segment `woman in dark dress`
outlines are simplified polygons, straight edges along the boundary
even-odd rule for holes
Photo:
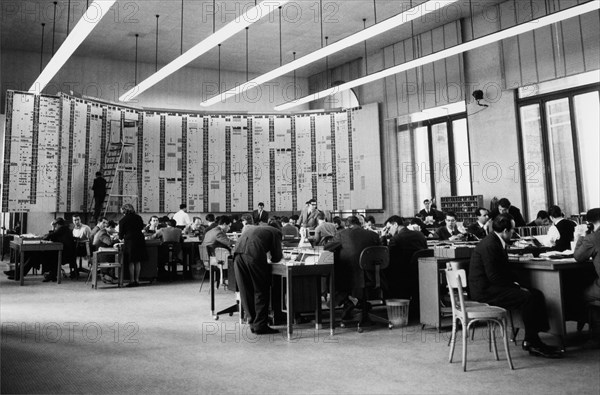
[[[141,217],[135,213],[135,210],[131,204],[124,204],[120,211],[125,215],[119,222],[119,238],[124,241],[123,251],[124,257],[124,262],[129,262],[130,282],[126,287],[135,287],[139,285],[139,279],[142,260],[146,260],[147,256],[144,236],[142,232],[145,226]]]

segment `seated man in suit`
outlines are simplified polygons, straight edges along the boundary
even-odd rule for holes
[[[435,235],[441,240],[445,240],[456,241],[464,239],[464,235],[459,230],[456,224],[456,216],[454,212],[446,212],[445,226],[440,227],[436,230]]]
[[[426,198],[423,202],[425,208],[420,211],[417,215],[424,221],[426,225],[435,225],[440,222],[444,220],[444,213],[438,210],[433,206],[433,202]]]
[[[498,208],[491,212],[490,217],[493,221],[497,215],[502,214],[509,214],[515,222],[515,226],[518,227],[526,226],[526,223],[521,213],[519,208],[512,206],[510,201],[506,198],[503,198],[498,201]]]
[[[364,281],[363,272],[359,265],[359,261],[360,255],[364,248],[371,246],[375,246],[380,244],[379,238],[377,233],[363,229],[360,224],[359,219],[355,216],[351,216],[346,219],[347,228],[337,233],[331,241],[325,245],[325,249],[331,251],[336,251],[334,267],[336,288],[335,306],[344,301],[344,308],[343,319],[347,319],[351,317],[352,309],[357,305],[347,297],[351,295],[357,298],[361,298]]]
[[[548,212],[550,218],[553,224],[548,231],[548,236],[550,236],[550,240],[554,245],[553,249],[557,251],[563,251],[571,249],[570,244],[573,240],[575,228],[577,224],[569,219],[565,219],[562,211],[559,206],[554,205],[549,207]]]
[[[176,220],[170,219],[167,223],[167,227],[165,228],[158,229],[154,235],[154,238],[161,239],[163,243],[176,243],[174,249],[174,254],[177,259],[181,260],[183,259],[181,242],[183,241],[182,234],[182,230],[177,225]],[[164,278],[165,274],[166,274],[165,265],[169,260],[169,255],[168,247],[162,244],[159,249],[158,270],[159,278]]]
[[[282,224],[283,224],[282,229],[282,234],[284,238],[295,238],[299,238],[299,231],[297,227],[295,225],[295,220],[284,216],[281,220]]]
[[[493,231],[476,246],[471,257],[469,271],[468,284],[473,300],[508,309],[520,309],[522,318],[525,328],[525,337],[522,345],[523,349],[530,352],[530,354],[549,358],[555,358],[560,356],[558,350],[543,343],[537,333],[549,330],[548,318],[543,294],[539,290],[523,288],[518,284],[509,264],[506,249],[512,235],[513,227],[511,219],[506,214],[500,214],[493,220],[492,227]]]
[[[486,208],[480,207],[477,209],[478,214],[477,221],[468,226],[467,232],[473,235],[480,240],[486,237],[488,233],[489,212]]]
[[[390,228],[388,232],[391,236],[388,242],[390,259],[389,266],[383,273],[382,280],[385,298],[404,298],[408,299],[416,293],[418,293],[418,274],[417,267],[410,267],[411,260],[415,252],[423,249],[427,249],[427,240],[422,232],[408,229],[404,218],[394,215],[389,218],[386,222],[386,228]]]
[[[600,208],[593,208],[588,211],[586,215],[587,223],[593,226],[593,231],[587,235],[588,230],[586,225],[581,225],[577,227],[575,236],[576,246],[574,253],[575,259],[579,262],[584,262],[592,258],[595,271],[598,277],[584,291],[584,300],[587,302],[600,302]],[[596,309],[592,314],[589,324],[596,346],[600,345],[600,314]]]
[[[322,239],[329,236],[334,236],[337,232],[336,226],[332,223],[326,221],[325,215],[322,211],[317,215],[318,225],[315,229],[315,233],[314,237],[315,245],[321,243]]]
[[[218,225],[214,227],[210,230],[206,232],[202,245],[207,248],[209,255],[213,255],[214,248],[221,247],[231,250],[233,243],[228,237],[226,233],[228,233],[231,222],[229,216],[224,215],[219,218]]]
[[[254,224],[267,223],[268,223],[269,218],[269,214],[268,212],[264,210],[264,203],[259,201],[258,205],[258,209],[253,211],[252,214],[252,219],[253,217]]]
[[[203,224],[202,223],[202,219],[199,217],[194,217],[192,223],[185,228],[184,233],[185,234],[189,236],[198,237],[200,241],[202,241],[204,237],[205,229]]]

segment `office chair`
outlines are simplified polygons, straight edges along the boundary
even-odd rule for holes
[[[182,248],[181,242],[174,242],[165,242],[161,243],[161,249],[167,253],[167,264],[169,275],[170,281],[172,281],[176,278],[177,274],[177,264],[182,261],[178,258]],[[161,266],[163,263],[161,261]]]
[[[445,271],[453,314],[451,342],[449,356],[449,363],[452,363],[456,339],[457,321],[461,321],[462,331],[462,363],[463,371],[466,371],[467,361],[467,334],[469,329],[473,323],[482,321],[488,323],[489,340],[490,348],[493,349],[496,360],[499,360],[496,344],[495,333],[496,326],[498,326],[501,330],[508,363],[511,370],[515,369],[514,368],[510,354],[508,342],[507,325],[507,311],[501,307],[480,305],[481,306],[467,306],[465,299],[465,293],[464,288],[467,284],[466,273],[464,270],[453,270],[447,268]]]
[[[360,302],[362,305],[357,327],[358,334],[363,332],[362,326],[369,320],[386,324],[390,330],[393,326],[389,320],[369,312],[370,303],[368,303],[370,291],[378,295],[376,300],[380,301],[380,305],[385,306],[385,301],[382,294],[380,272],[389,266],[389,252],[387,246],[372,246],[366,248],[361,252],[359,260],[359,265],[362,270],[364,275],[363,292]],[[345,324],[342,322],[342,328]]]

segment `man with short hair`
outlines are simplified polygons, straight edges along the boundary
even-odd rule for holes
[[[560,252],[571,249],[570,244],[573,240],[576,223],[570,220],[564,218],[564,215],[560,207],[556,205],[551,205],[548,210],[548,214],[553,224],[549,229],[547,233],[551,242],[554,246],[553,249]]]
[[[475,236],[480,240],[484,238],[488,235],[488,230],[489,212],[486,208],[480,207],[477,210],[478,216],[477,221],[469,225],[467,229],[467,232]]]
[[[364,274],[359,264],[359,259],[362,251],[367,247],[380,245],[380,241],[377,233],[363,229],[357,216],[351,216],[346,219],[347,228],[337,233],[330,242],[325,245],[325,249],[331,251],[336,251],[336,257],[334,265],[335,275],[335,288],[336,292],[335,299],[335,306],[344,301],[344,308],[343,319],[348,319],[351,315],[352,310],[355,306],[354,302],[347,297],[351,295],[357,298],[362,298],[362,284],[364,284]],[[368,317],[362,317],[363,324],[368,321]]]
[[[325,215],[322,211],[317,214],[318,225],[315,230],[314,240],[316,244],[319,244],[323,238],[335,236],[337,232],[336,226],[332,223],[326,222]]]
[[[576,228],[575,235],[576,245],[574,253],[574,258],[579,262],[585,262],[592,258],[595,271],[597,276],[591,285],[584,290],[584,300],[587,302],[600,302],[600,208],[593,208],[588,211],[586,215],[587,223],[593,226],[591,233],[587,234],[588,230],[586,225],[580,225]],[[591,331],[596,343],[600,343],[600,314],[596,309],[592,311],[590,326]]]
[[[214,249],[218,247],[222,247],[230,250],[234,243],[228,238],[226,233],[229,231],[229,227],[231,223],[229,216],[224,215],[219,218],[218,224],[209,231],[206,232],[202,244],[208,251],[209,255],[213,255]]]
[[[268,212],[264,210],[264,203],[259,201],[258,205],[258,209],[253,211],[252,215],[254,224],[267,223],[268,223],[269,218],[269,214]]]
[[[527,226],[547,226],[551,224],[551,221],[549,217],[548,212],[544,210],[540,210],[537,214],[535,220],[527,224]]]
[[[560,357],[560,353],[555,349],[543,343],[539,337],[538,332],[549,330],[548,318],[543,294],[539,290],[523,288],[519,285],[508,261],[508,256],[506,249],[513,232],[513,225],[510,217],[505,214],[499,214],[492,222],[493,231],[480,242],[473,251],[470,262],[468,282],[471,295],[473,300],[508,309],[520,309],[522,318],[525,328],[525,338],[522,345],[523,349],[534,355],[550,358]]]
[[[444,220],[444,215],[445,214],[433,207],[433,202],[427,198],[423,202],[424,208],[417,215],[422,218],[426,225],[433,225],[439,222]]]
[[[203,239],[205,231],[204,225],[202,223],[202,219],[199,217],[193,217],[193,222],[185,228],[184,233],[183,231],[184,234],[193,236],[198,237],[200,241]]]
[[[286,235],[289,238],[297,238],[299,237],[299,233],[298,229],[295,225],[295,221],[293,219],[286,217],[282,217],[282,234],[285,239]]]
[[[526,226],[526,223],[521,213],[519,208],[512,206],[511,202],[507,198],[503,198],[498,201],[498,205],[496,209],[491,213],[490,218],[493,219],[500,214],[509,214],[514,221],[515,227],[519,227]]]
[[[269,252],[271,262],[276,263],[283,259],[282,246],[282,236],[280,231],[270,226],[256,226],[252,224],[252,218],[249,214],[241,217],[246,223],[235,247],[234,256],[234,263],[241,300],[252,332],[259,335],[277,333],[279,331],[268,326],[268,313],[270,302],[270,287],[272,280],[271,267],[266,256]]]
[[[391,237],[388,242],[390,260],[388,268],[383,272],[383,289],[385,298],[418,298],[418,266],[411,267],[410,263],[415,252],[423,249],[427,249],[427,240],[421,231],[413,231],[408,229],[405,225],[405,219],[396,215],[394,215],[386,220],[386,226]]]
[[[456,214],[453,212],[447,212],[446,214],[445,225],[437,229],[435,233],[439,240],[448,240],[450,241],[461,240],[465,237],[459,230],[456,224]]]
[[[205,218],[207,225],[205,231],[205,233],[211,230],[218,225],[218,224],[215,219],[215,215],[211,213],[210,213],[205,216]]]
[[[186,226],[192,223],[192,222],[187,211],[187,204],[183,203],[179,205],[180,209],[180,210],[174,214],[172,218],[176,221],[176,226],[181,228],[182,230]]]
[[[96,225],[91,231],[90,236],[90,240],[94,241],[95,236],[101,229],[105,229],[109,222],[107,218],[106,217],[102,217],[100,218],[99,218]]]
[[[78,240],[90,240],[91,231],[90,227],[82,223],[80,215],[73,215],[72,219],[74,226],[72,230],[73,237]]]
[[[317,207],[317,201],[313,198],[306,202],[306,207],[302,212],[299,220],[301,227],[306,228],[313,230],[318,224],[317,216],[321,211]]]

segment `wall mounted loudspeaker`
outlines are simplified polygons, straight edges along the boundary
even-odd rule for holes
[[[483,91],[481,90],[475,90],[472,94],[472,95],[475,99],[478,105],[484,107],[488,107],[488,105],[486,104],[481,104],[480,101],[481,100],[483,99]]]

